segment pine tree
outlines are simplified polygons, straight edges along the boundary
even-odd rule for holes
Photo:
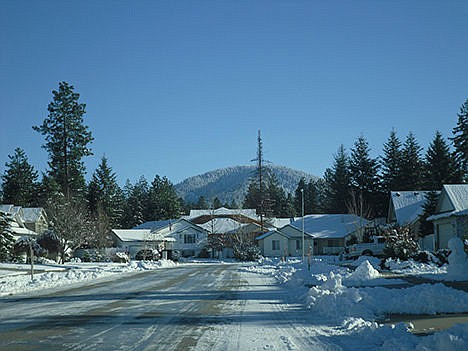
[[[100,216],[101,218],[104,216],[108,218],[109,224],[112,228],[118,228],[123,212],[124,201],[121,190],[116,180],[116,174],[109,165],[106,157],[102,157],[101,162],[93,175],[88,187],[87,198],[90,211],[94,216],[98,216],[98,208],[103,212]]]
[[[421,148],[418,143],[413,133],[411,131],[407,137],[403,146],[402,155],[401,173],[402,181],[401,190],[421,190],[423,184],[422,183],[423,165],[420,154],[421,152]]]
[[[343,145],[341,145],[336,155],[334,155],[334,162],[332,168],[327,168],[324,175],[324,203],[325,211],[329,213],[348,213],[347,204],[348,203],[351,190],[351,177],[349,169],[349,159],[346,153]]]
[[[359,201],[354,204],[358,204],[359,212],[354,214],[361,216],[368,215],[381,215],[383,211],[381,200],[381,194],[379,179],[378,175],[379,167],[377,160],[370,157],[370,149],[366,140],[362,135],[355,143],[354,147],[351,151],[350,166],[351,182],[354,193],[354,199]]]
[[[248,189],[244,202],[244,208],[255,208],[260,218],[261,225],[263,230],[265,218],[271,216],[273,204],[268,192],[266,182],[270,174],[270,170],[265,164],[266,162],[263,155],[263,144],[260,131],[259,129],[257,140],[257,156],[254,160],[257,164],[254,176],[251,180]]]
[[[218,197],[215,197],[212,203],[212,208],[216,209],[224,206],[222,204]]]
[[[319,213],[320,211],[318,188],[317,182],[311,180],[307,183],[305,182],[305,178],[302,177],[299,182],[294,194],[294,199],[293,201],[294,205],[295,215],[300,216],[302,215],[302,188],[304,193],[304,215],[310,214]]]
[[[10,227],[12,219],[9,215],[1,211],[0,212],[0,262],[9,261],[13,255],[14,239]]]
[[[2,184],[3,202],[6,203],[27,207],[35,206],[38,202],[38,174],[28,162],[27,156],[23,150],[19,148],[15,148],[14,155],[9,155],[10,162],[5,163],[6,169],[4,174],[2,177]]]
[[[395,131],[392,130],[389,137],[387,141],[384,145],[383,150],[384,155],[380,160],[382,176],[381,177],[382,188],[385,193],[388,194],[392,191],[401,190],[402,185],[401,172],[402,154],[401,147],[401,143],[397,136]]]
[[[49,160],[48,164],[50,168],[48,174],[60,187],[61,192],[68,198],[75,195],[80,195],[84,196],[85,186],[84,174],[85,168],[82,157],[93,155],[88,146],[93,140],[92,134],[84,123],[83,118],[85,111],[85,104],[78,102],[79,98],[79,94],[74,92],[74,87],[65,82],[60,82],[58,91],[53,90],[53,100],[48,106],[48,117],[44,120],[42,125],[33,127],[34,130],[45,136],[46,143],[42,147],[47,150],[49,156]]]
[[[428,149],[425,156],[425,161],[424,184],[427,189],[438,190],[442,189],[442,185],[452,183],[455,171],[454,168],[454,161],[452,158],[448,144],[447,144],[439,131],[437,131],[435,136]]]
[[[139,180],[133,185],[127,179],[124,189],[125,200],[124,211],[121,224],[122,228],[133,228],[133,227],[143,223],[150,217],[149,212],[149,190],[147,181],[144,176],[141,176]]]
[[[167,178],[156,175],[149,189],[149,196],[150,216],[147,220],[162,220],[175,218],[180,215],[181,207],[176,191],[172,183]]]
[[[436,191],[431,191],[426,194],[426,201],[423,207],[423,212],[420,218],[420,235],[425,236],[434,233],[433,223],[426,220],[428,217],[435,214],[438,200],[439,196]]]
[[[453,135],[455,135],[451,139],[455,148],[455,153],[456,161],[461,165],[462,175],[466,182],[468,179],[468,98],[462,106],[458,115],[458,119],[456,127],[453,128]]]

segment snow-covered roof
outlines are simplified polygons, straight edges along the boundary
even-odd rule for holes
[[[447,194],[449,196],[450,200],[454,207],[454,211],[458,212],[468,209],[468,184],[452,184],[450,185],[443,185],[443,189]]]
[[[215,215],[213,216],[232,215],[242,215],[254,219],[258,219],[255,209],[229,209],[222,207],[214,210],[210,209],[196,210],[191,210],[190,215],[185,218],[190,219],[208,215],[208,216]]]
[[[282,232],[275,229],[262,234],[254,239],[259,240],[260,240],[264,239],[269,236],[273,234],[277,234],[288,238],[290,237],[285,233]]]
[[[12,233],[16,236],[38,236],[38,233],[35,232],[19,225],[16,221],[12,221],[10,224],[10,229]]]
[[[112,229],[112,232],[122,241],[150,241],[150,232],[152,232],[148,229]]]
[[[156,231],[160,229],[178,221],[178,219],[171,219],[167,220],[155,221],[150,221],[146,222],[134,227],[134,229],[149,229],[152,231]]]
[[[270,227],[270,223],[274,228],[281,228],[301,218],[302,217],[297,217],[293,218],[273,218],[268,220],[268,224]]]
[[[432,221],[437,219],[449,217],[454,216],[468,216],[468,184],[451,184],[449,185],[443,185],[442,195],[439,199],[438,208],[440,211],[440,207],[446,196],[452,206],[451,210],[442,212],[429,217],[428,220]]]
[[[15,205],[9,204],[1,204],[0,207],[0,212],[6,213],[9,214],[11,210],[14,206]]]
[[[40,217],[43,212],[43,208],[23,208],[23,218],[24,222],[33,223],[38,221]]]
[[[315,238],[342,238],[371,223],[365,219],[353,214],[318,214],[316,215],[309,215],[304,217],[304,232]],[[302,218],[291,223],[290,226],[302,231]]]
[[[206,230],[211,233],[211,232],[219,234],[223,233],[227,233],[239,230],[242,227],[246,225],[239,222],[230,218],[214,218],[209,221],[205,223],[197,225]]]
[[[391,191],[391,203],[393,204],[393,208],[396,222],[401,226],[410,224],[416,221],[423,212],[423,206],[426,201],[426,195],[430,191]]]

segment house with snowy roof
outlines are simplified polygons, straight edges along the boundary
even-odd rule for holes
[[[468,184],[452,184],[448,185],[443,185],[443,187],[438,202],[435,214],[426,219],[433,222],[436,241],[436,249],[444,249],[448,248],[448,242],[451,238],[456,236],[463,240],[468,240]]]
[[[23,208],[23,222],[25,227],[39,234],[43,234],[46,230],[47,231],[49,226],[47,214],[43,208],[39,207],[35,208]]]
[[[389,207],[387,219],[387,223],[401,226],[399,227],[408,226],[413,233],[419,233],[420,223],[420,217],[424,211],[423,207],[426,202],[426,195],[431,191],[392,191],[390,194]]]
[[[263,255],[268,256],[298,256],[302,255],[302,229],[304,226],[304,250],[306,254],[310,251],[315,255],[336,254],[343,252],[347,240],[354,236],[357,238],[362,238],[362,233],[371,223],[365,219],[353,214],[313,214],[294,221],[279,229],[272,230],[257,237],[258,243]]]
[[[260,224],[260,219],[257,215],[255,209],[229,209],[222,207],[217,209],[213,209],[191,210],[189,215],[182,217],[196,224],[201,224],[205,223],[214,218],[230,218],[238,222],[243,223],[248,223],[255,222]]]
[[[142,250],[154,249],[160,251],[166,249],[172,249],[171,245],[174,239],[170,238],[166,238],[160,235],[153,233],[148,229],[112,229],[111,233],[116,247],[129,254],[130,258],[134,258],[137,253]]]
[[[207,244],[208,231],[201,227],[183,218],[180,219],[146,222],[135,227],[136,230],[143,229],[150,230],[151,235],[160,237],[172,241],[171,248],[180,251],[181,255],[185,257],[198,256],[200,252]]]
[[[9,215],[12,220],[10,228],[15,239],[19,239],[20,237],[25,236],[36,237],[44,231],[38,232],[33,229],[37,229],[36,228],[34,220],[40,221],[38,217],[32,216],[28,208],[24,208],[20,206],[15,206],[11,204],[2,204],[0,207],[0,211]],[[42,224],[39,224],[37,228],[41,229],[45,227],[44,232],[47,228],[48,224],[46,220],[45,211],[43,219],[46,221]]]
[[[231,218],[215,217],[202,224],[198,224],[198,226],[208,231],[209,241],[214,242],[222,243],[219,248],[219,252],[213,254],[213,256],[229,258],[234,257],[233,247],[236,240],[244,240],[253,242],[256,236],[263,232],[261,225],[256,222],[244,223]]]

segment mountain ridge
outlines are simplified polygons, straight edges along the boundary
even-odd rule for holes
[[[183,198],[186,202],[194,203],[198,200],[200,196],[204,196],[207,202],[211,202],[216,196],[223,203],[230,203],[233,201],[240,205],[243,201],[248,188],[249,182],[255,172],[256,166],[250,165],[241,165],[222,168],[206,172],[202,174],[190,177],[176,184],[175,188],[179,196]],[[270,165],[266,167],[271,169],[278,179],[279,183],[287,193],[293,193],[295,190],[300,179],[303,177],[308,181],[312,179],[317,179],[317,177],[302,171],[279,165]]]

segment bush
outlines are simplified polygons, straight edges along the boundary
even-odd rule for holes
[[[239,242],[241,243],[236,243],[233,248],[234,257],[238,260],[243,261],[254,261],[258,260],[261,256],[261,252],[259,248],[252,242]]]
[[[386,246],[384,250],[384,254],[386,258],[397,258],[401,260],[407,260],[411,257],[418,252],[419,247],[417,242],[411,234],[409,227],[404,227],[397,230],[393,230],[389,232],[384,233],[386,240]]]

